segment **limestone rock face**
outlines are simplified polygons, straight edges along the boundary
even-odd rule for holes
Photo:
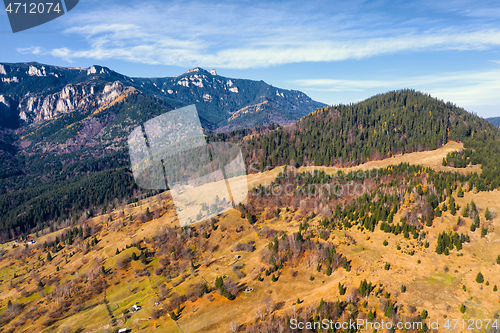
[[[5,95],[0,95],[0,119],[4,119],[10,117],[11,115],[11,107],[9,99],[4,96]]]
[[[117,81],[106,84],[100,92],[97,87],[91,84],[88,84],[76,86],[71,84],[67,85],[58,92],[45,96],[39,94],[29,93],[24,96],[20,101],[18,106],[19,118],[26,122],[40,122],[49,120],[62,114],[68,113],[76,110],[92,107],[98,108],[103,105],[117,98],[122,92],[124,88],[123,84]]]
[[[3,96],[1,110],[3,117],[8,117],[10,126],[38,125],[55,118],[75,112],[100,112],[106,109],[106,104],[112,104],[123,99],[132,90],[154,103],[161,103],[166,110],[196,104],[203,127],[210,131],[219,132],[270,124],[287,125],[326,105],[315,101],[302,92],[274,87],[262,81],[225,77],[217,74],[215,70],[208,71],[197,66],[178,76],[147,78],[125,76],[108,68],[96,65],[85,68],[71,68],[32,63],[0,63],[0,92]]]

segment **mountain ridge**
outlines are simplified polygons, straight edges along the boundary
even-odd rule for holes
[[[484,119],[486,119],[486,120],[490,122],[496,126],[500,126],[500,117],[489,117]]]
[[[179,76],[150,78],[129,77],[102,66],[94,65],[88,68],[71,68],[32,63],[0,63],[0,107],[0,114],[18,114],[21,122],[29,124],[47,121],[57,115],[95,106],[100,107],[105,101],[99,100],[99,96],[108,93],[117,95],[116,86],[130,86],[140,91],[153,100],[161,101],[171,109],[196,103],[204,127],[211,131],[229,130],[268,124],[271,118],[278,120],[280,125],[288,124],[326,104],[314,101],[302,92],[277,88],[260,81],[224,77],[198,67],[187,71]],[[239,119],[238,123],[228,121],[232,114],[245,107],[258,104],[267,101],[271,107],[267,109],[268,117],[254,117],[250,115]]]
[[[160,99],[154,101],[141,91],[134,90],[117,102],[103,105],[105,112],[98,112],[94,109],[72,112],[46,122],[39,126],[32,125],[14,133],[5,133],[5,148],[14,148],[4,160],[0,180],[0,215],[4,216],[0,229],[6,230],[19,228],[17,234],[58,221],[72,219],[83,211],[98,209],[116,199],[128,201],[149,195],[149,191],[143,191],[134,184],[127,152],[127,135],[137,126],[150,119],[167,111],[170,106]],[[240,144],[249,174],[280,165],[322,165],[351,166],[401,153],[434,149],[451,140],[463,142],[467,150],[473,148],[476,152],[450,156],[447,160],[457,165],[482,164],[482,173],[474,179],[481,190],[500,186],[500,180],[495,169],[500,151],[496,143],[500,130],[488,122],[453,105],[412,90],[401,90],[378,95],[355,104],[324,107],[287,126],[265,126],[237,130],[227,133],[208,133],[207,141],[231,141]]]

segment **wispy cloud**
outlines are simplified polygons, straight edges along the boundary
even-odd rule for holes
[[[84,46],[67,46],[60,48],[43,50],[33,48],[33,52],[44,53],[69,61],[82,58],[99,60],[119,59],[138,63],[172,65],[187,67],[195,65],[224,68],[253,68],[305,62],[332,62],[406,52],[446,50],[483,50],[500,45],[500,29],[491,26],[467,27],[432,27],[417,19],[407,20],[403,18],[397,19],[377,13],[364,13],[362,8],[368,5],[362,1],[353,2],[352,8],[337,12],[328,10],[323,13],[314,6],[303,2],[281,3],[275,2],[246,4],[224,3],[213,5],[196,2],[175,2],[169,5],[159,2],[129,6],[100,4],[95,10],[74,15],[70,21],[71,27],[65,30],[66,34],[79,36],[85,40]]]
[[[410,88],[423,91],[446,101],[452,101],[458,105],[466,108],[499,105],[500,101],[500,69],[494,69],[489,71],[467,72],[443,73],[432,75],[415,76],[403,79],[399,78],[391,80],[351,80],[317,79],[295,80],[289,82],[310,91],[351,92],[349,91],[362,92],[366,92],[367,97],[373,94],[373,90],[378,92],[406,88]]]
[[[43,53],[44,52],[41,47],[29,47],[27,48],[17,48],[17,51],[22,54],[28,54],[39,55]]]

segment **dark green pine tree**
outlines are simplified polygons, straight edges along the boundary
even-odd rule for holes
[[[456,208],[455,201],[453,197],[454,196],[450,196],[449,200],[449,204],[448,204],[450,209],[450,213],[453,215],[457,214],[456,213]]]
[[[345,295],[346,291],[346,290],[343,285],[339,282],[338,287],[340,296],[341,295]]]
[[[488,221],[492,220],[492,215],[488,208],[486,208],[485,215],[485,219]]]

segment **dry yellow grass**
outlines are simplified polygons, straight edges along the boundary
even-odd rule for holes
[[[352,261],[353,271],[347,272],[341,267],[329,277],[304,263],[300,266],[296,278],[291,275],[292,268],[286,266],[278,282],[272,282],[263,273],[264,281],[259,283],[255,278],[263,265],[259,257],[260,251],[268,246],[267,241],[259,238],[252,226],[233,209],[220,216],[218,231],[213,232],[209,240],[219,246],[213,254],[212,264],[207,267],[201,265],[194,276],[190,276],[175,289],[183,295],[189,284],[202,281],[202,277],[212,285],[216,277],[226,274],[243,286],[253,287],[254,291],[248,294],[242,293],[232,302],[214,292],[212,301],[206,295],[193,303],[188,301],[177,324],[167,316],[155,321],[149,320],[156,286],[165,281],[152,275],[152,282],[124,273],[114,275],[119,284],[108,287],[107,298],[119,307],[111,309],[118,318],[122,309],[137,301],[145,307],[120,327],[128,327],[140,332],[180,332],[177,325],[185,332],[215,332],[229,331],[229,322],[236,321],[239,325],[257,321],[256,308],[265,306],[265,299],[271,299],[274,303],[283,302],[278,314],[291,311],[297,298],[305,301],[300,306],[313,305],[322,298],[326,301],[344,299],[364,279],[376,284],[382,283],[384,290],[389,291],[402,307],[403,314],[408,314],[408,305],[415,305],[418,311],[426,308],[432,319],[455,318],[490,318],[499,307],[500,292],[492,292],[493,284],[499,284],[500,266],[492,264],[500,252],[500,216],[493,220],[490,234],[481,239],[479,230],[472,235],[470,244],[465,244],[460,257],[455,250],[448,256],[435,254],[436,238],[439,232],[452,230],[458,218],[447,213],[441,218],[435,218],[433,227],[425,227],[431,247],[426,249],[415,241],[377,230],[371,234],[353,228],[347,231],[334,231],[329,240]],[[134,242],[154,236],[165,225],[175,227],[178,223],[174,210],[170,209],[158,219],[142,224],[127,221],[129,215],[145,211],[147,207],[172,206],[171,200],[163,193],[155,197],[142,200],[136,207],[129,205],[111,213],[115,221],[119,212],[124,211],[126,226],[107,222],[107,215],[94,217],[91,222],[102,225],[103,229],[97,236],[100,241],[96,250],[87,255],[86,265],[83,253],[78,253],[56,273],[55,265],[48,264],[39,268],[39,276],[58,275],[63,278],[76,271],[83,272],[90,267],[95,257],[110,258],[104,261],[105,268],[115,268],[115,249],[122,249]],[[462,144],[451,143],[433,152],[412,153],[380,161],[369,162],[352,170],[379,168],[403,162],[420,164],[442,170],[450,169],[441,166],[442,158],[450,151],[462,149]],[[109,317],[103,306],[97,306],[64,319],[58,327],[84,328],[83,332],[106,332],[111,330]],[[500,214],[500,191],[476,193],[466,192],[464,198],[455,198],[463,208],[472,198],[476,203],[483,218],[486,206],[495,214]],[[234,261],[233,243],[255,240],[256,251],[252,252],[240,252],[245,277],[238,279],[230,268]],[[5,307],[7,299],[20,299],[20,292],[15,289],[7,289],[8,279],[1,282],[0,308]],[[282,218],[264,222],[271,227],[291,233],[298,231],[298,222],[285,223]],[[249,182],[271,182],[283,168],[277,168],[261,174],[249,175]],[[479,270],[491,284],[482,288],[474,281]],[[40,322],[28,323],[22,329],[28,331],[43,331]],[[1,260],[0,270],[12,274],[12,261]],[[367,298],[369,310],[378,307],[379,300],[373,294]],[[340,282],[349,289],[346,296],[339,296],[337,286]],[[470,226],[470,218],[456,231],[466,233]],[[14,265],[19,272],[25,269],[26,264],[17,260]],[[462,302],[468,306],[464,317],[458,310]],[[355,240],[356,245],[347,245],[346,233]],[[398,243],[405,252],[416,251],[413,256],[397,250]],[[31,288],[27,280],[21,286],[21,290]],[[407,285],[407,293],[400,293],[401,284]],[[391,264],[391,270],[383,270],[385,261]],[[480,170],[476,166],[462,171],[468,172]],[[44,235],[38,241],[43,243],[50,235]],[[236,232],[236,226],[242,226],[244,231]],[[327,168],[327,172],[335,172],[337,168]],[[203,258],[195,258],[198,263],[203,264]],[[385,239],[389,242],[388,246],[381,245]],[[138,290],[133,294],[127,287]],[[32,267],[36,259],[27,264]],[[13,243],[2,246],[8,249]],[[312,220],[313,228],[318,221]],[[221,228],[228,228],[223,234]],[[462,288],[463,284],[467,289],[466,293]]]
[[[390,165],[397,165],[401,163],[408,163],[414,165],[421,165],[432,168],[437,171],[446,171],[459,172],[464,174],[475,172],[480,175],[482,166],[476,165],[465,168],[455,168],[448,166],[442,166],[442,160],[450,152],[463,150],[463,144],[451,141],[444,146],[436,150],[410,153],[389,158],[377,161],[370,161],[354,167],[348,167],[344,168],[321,166],[305,166],[297,168],[297,172],[302,172],[323,171],[330,175],[342,171],[346,173],[351,171],[368,170],[388,167]],[[260,184],[271,183],[282,170],[283,172],[284,166],[265,171],[261,173],[257,173],[248,175],[248,183],[250,188],[254,187]]]

